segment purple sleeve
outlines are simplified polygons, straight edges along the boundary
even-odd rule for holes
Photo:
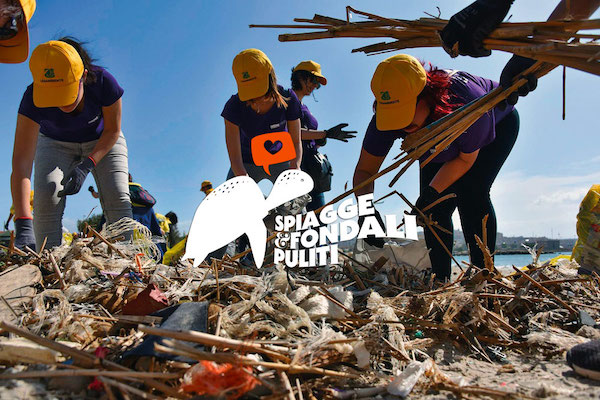
[[[396,138],[400,137],[396,131],[383,132],[378,130],[376,127],[376,119],[374,115],[368,127],[364,137],[362,147],[365,151],[374,156],[383,157],[387,156]]]
[[[301,104],[296,95],[292,89],[288,90],[290,100],[287,102],[286,117],[286,121],[292,121],[301,118],[302,113],[301,110]]]
[[[460,152],[465,153],[471,153],[492,142],[495,137],[495,120],[493,110],[483,115],[456,140]],[[456,98],[464,104],[466,104],[488,93],[487,89],[480,80],[469,78],[469,75],[458,75],[453,79],[451,91]]]
[[[32,85],[29,85],[23,95],[18,111],[18,113],[27,117],[39,124],[40,122],[38,108],[34,106],[33,99],[33,89]]]
[[[120,86],[112,74],[107,71],[103,69],[99,74],[98,78],[100,79],[101,94],[100,98],[101,106],[105,107],[109,106],[113,104],[123,96],[124,90]]]
[[[301,107],[302,116],[301,117],[301,124],[303,128],[311,130],[317,130],[318,128],[318,122],[314,116],[312,114],[306,105],[302,104]]]
[[[233,95],[226,103],[222,112],[221,115],[223,118],[232,123],[239,126],[241,123],[241,115],[240,108],[241,102],[237,96]]]

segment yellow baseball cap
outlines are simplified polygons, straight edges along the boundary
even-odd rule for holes
[[[19,0],[25,19],[25,23],[20,26],[17,34],[12,38],[5,40],[0,40],[0,63],[21,63],[27,59],[29,51],[28,23],[34,13],[36,8],[36,4],[35,0]]]
[[[269,88],[269,75],[273,69],[272,64],[266,54],[257,49],[248,49],[239,53],[233,60],[232,70],[238,87],[238,95],[241,101],[245,101],[257,98],[266,94]]]
[[[425,87],[427,80],[427,75],[423,66],[415,57],[404,54],[400,54],[385,59],[378,65],[371,82],[371,88],[377,102],[376,113],[376,125],[378,130],[393,130],[405,128],[412,122],[416,109],[417,97]]]
[[[321,65],[311,60],[306,61],[302,61],[293,69],[293,73],[299,70],[302,70],[310,72],[317,77],[320,84],[325,85],[327,84],[327,80],[322,74],[321,69]]]
[[[79,87],[79,83],[84,71],[84,66],[80,56],[73,46],[65,42],[59,41],[51,41],[38,45],[32,52],[29,65],[33,78],[33,97],[34,105],[39,108],[50,107],[63,107],[73,104],[77,99]]]
[[[206,180],[207,181],[203,181],[201,185],[201,190],[203,190],[207,189],[207,188],[212,186],[212,183],[210,181]]]

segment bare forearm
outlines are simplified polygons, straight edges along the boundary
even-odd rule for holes
[[[296,153],[296,157],[290,162],[290,168],[295,169],[300,169],[303,151],[300,140],[294,144],[295,149]]]
[[[102,134],[96,145],[93,149],[89,156],[97,163],[111,150],[116,143],[120,135],[120,131],[112,131],[108,132],[105,130]]]
[[[570,0],[570,11],[567,7],[568,0],[562,0],[557,6],[548,19],[549,20],[559,20],[572,18],[575,19],[588,19],[600,6],[600,0]]]
[[[445,190],[464,175],[472,166],[473,164],[470,162],[465,161],[460,158],[456,158],[445,163],[440,169],[432,180],[430,186],[432,187],[439,193]]]
[[[322,139],[326,137],[326,132],[322,131],[314,130],[302,129],[301,132],[302,140],[317,140]]]
[[[241,155],[241,151],[236,152],[228,146],[228,153],[232,170],[235,176],[240,176],[248,174],[243,164]]]
[[[241,148],[240,141],[239,132],[230,132],[226,131],[226,145],[231,166],[231,168],[235,176],[239,176],[246,175],[247,173],[244,167],[241,152]]]
[[[295,169],[300,169],[302,157],[301,130],[300,121],[301,120],[297,119],[292,121],[288,121],[288,130],[293,142],[296,153],[296,157],[290,161],[290,168]]]
[[[15,219],[20,218],[32,218],[30,203],[31,184],[30,175],[27,175],[17,170],[13,170],[11,177],[11,190],[13,202],[15,209]]]

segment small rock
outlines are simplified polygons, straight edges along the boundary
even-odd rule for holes
[[[88,385],[92,382],[93,378],[86,376],[75,376],[71,377],[56,377],[49,379],[48,384],[48,388],[55,389],[67,392],[74,393],[80,393],[86,390]]]
[[[600,339],[600,329],[597,329],[590,326],[584,325],[575,333],[578,335],[586,338],[593,339]]]

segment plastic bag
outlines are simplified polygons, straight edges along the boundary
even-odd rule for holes
[[[581,203],[577,219],[577,231],[578,239],[573,249],[572,258],[584,269],[600,273],[600,184],[593,185]]]
[[[259,382],[252,374],[252,368],[233,365],[231,364],[219,364],[209,361],[203,360],[189,369],[186,373],[181,384],[181,389],[186,392],[194,392],[200,395],[223,396],[230,400],[235,400],[254,388]]]
[[[388,393],[405,398],[410,393],[415,385],[424,373],[432,367],[432,361],[428,358],[425,362],[413,361],[404,369],[401,374],[396,377],[388,384],[387,389]]]

